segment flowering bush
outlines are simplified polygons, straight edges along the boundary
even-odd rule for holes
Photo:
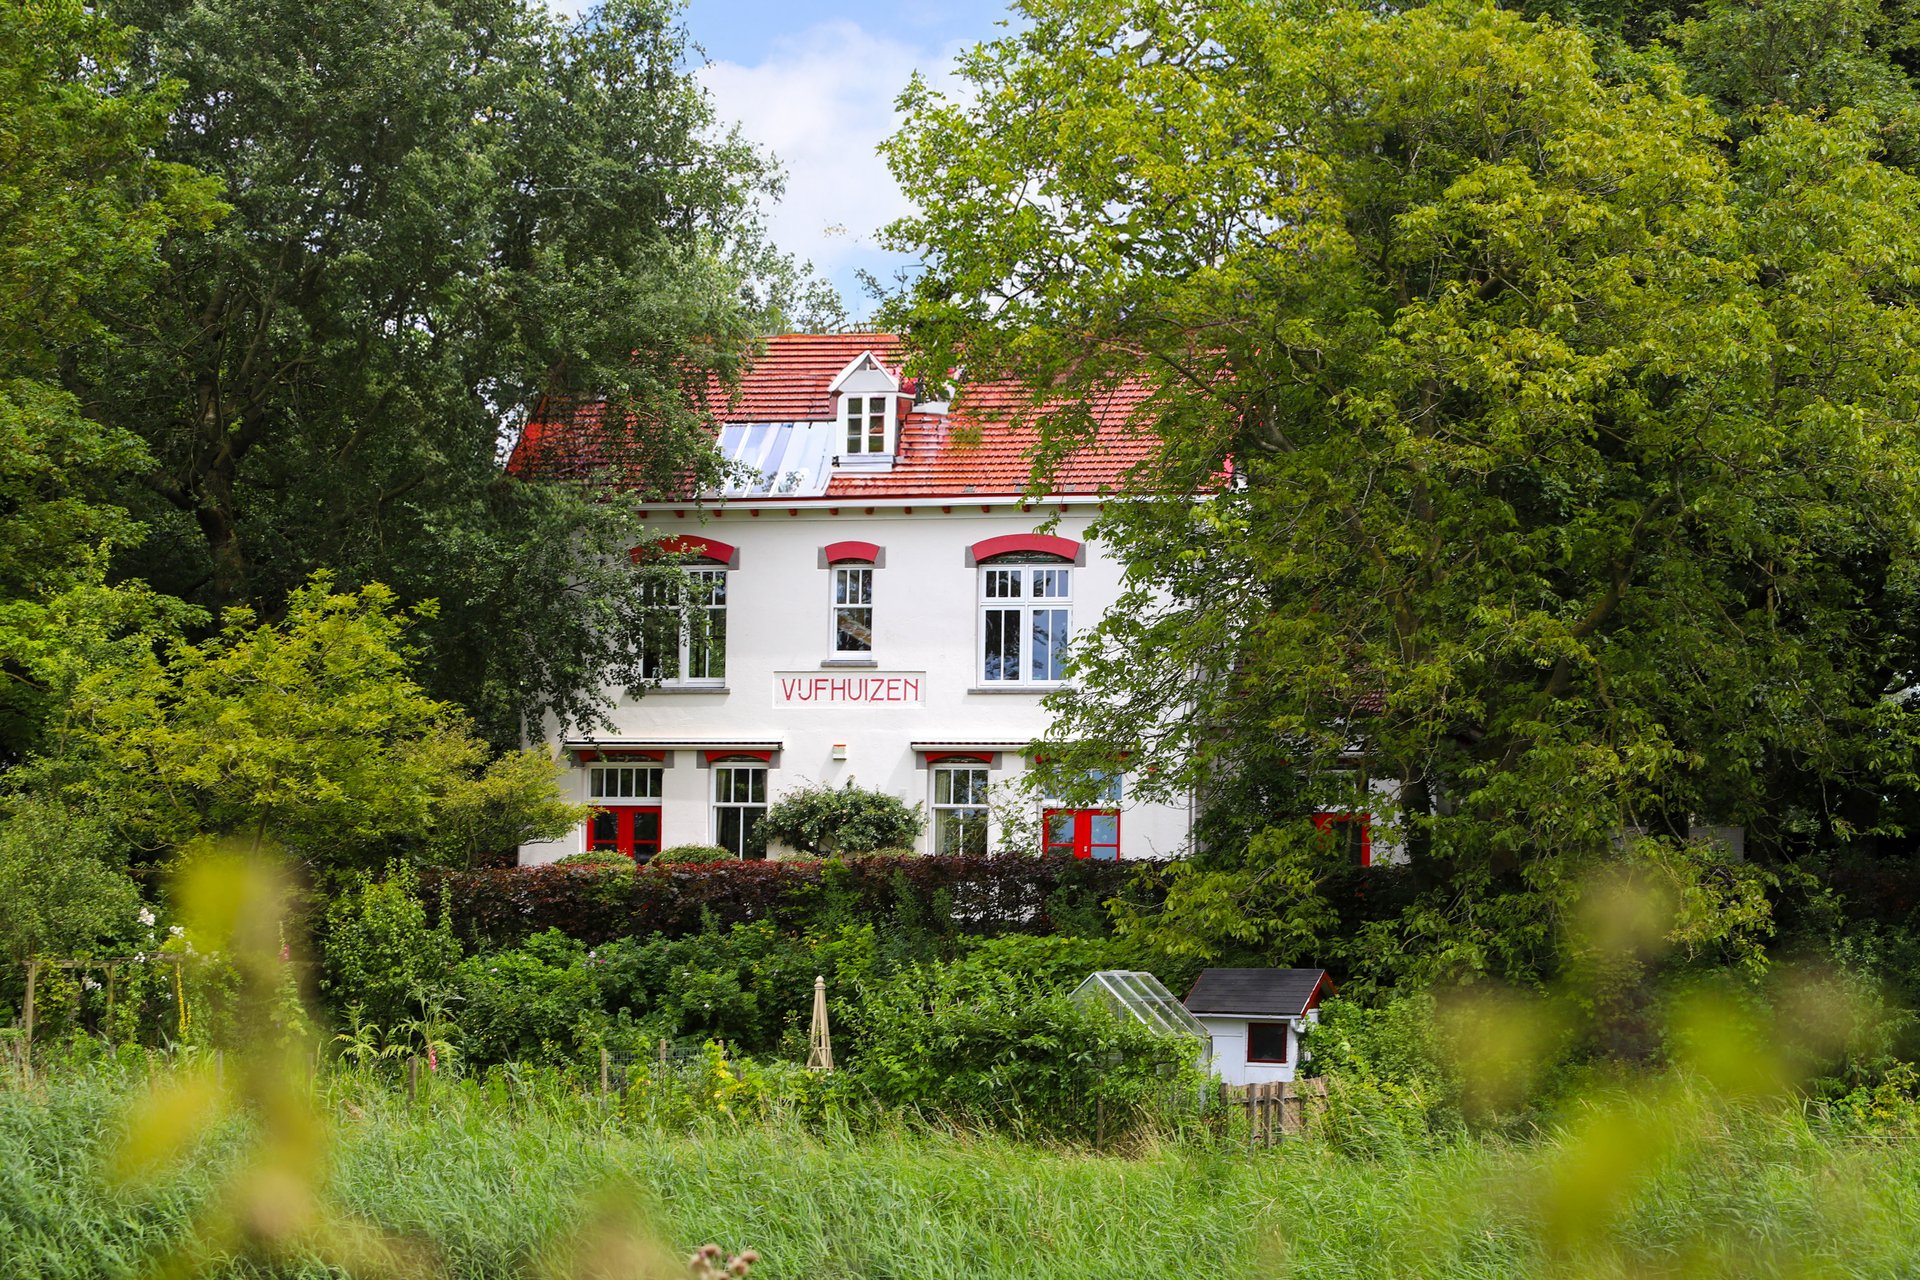
[[[757,828],[756,838],[762,842],[777,842],[802,853],[815,856],[869,854],[879,850],[912,846],[924,824],[919,805],[911,805],[888,793],[857,788],[850,778],[844,786],[808,785],[789,792],[772,805]]]

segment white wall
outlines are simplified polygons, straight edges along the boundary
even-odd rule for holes
[[[1296,1031],[1288,1029],[1288,1060],[1287,1064],[1252,1063],[1247,1060],[1247,1028],[1249,1019],[1196,1015],[1213,1037],[1212,1073],[1226,1083],[1236,1085],[1294,1081],[1304,1041]],[[1308,1017],[1317,1021],[1317,1011],[1310,1011]]]
[[[966,562],[971,544],[1003,534],[1043,531],[1081,541],[1095,513],[1091,506],[1051,503],[1023,511],[1018,504],[941,506],[938,499],[904,508],[814,505],[788,508],[766,503],[728,503],[717,519],[650,510],[649,523],[668,535],[701,534],[739,547],[738,565],[729,573],[727,678],[725,691],[648,690],[639,700],[622,697],[612,712],[616,731],[570,732],[568,738],[677,740],[686,742],[779,741],[784,745],[768,777],[771,797],[810,780],[839,785],[848,779],[930,807],[932,774],[909,746],[914,742],[1019,744],[1043,735],[1049,722],[1038,692],[982,691],[978,677],[978,571]],[[874,667],[851,667],[830,663],[830,571],[819,566],[823,546],[841,540],[864,540],[884,547],[884,563],[874,571]],[[775,706],[776,673],[857,677],[869,673],[924,673],[922,703],[914,706],[817,705]],[[662,844],[711,842],[710,772],[697,749],[674,749],[663,776]],[[1122,808],[1121,843],[1124,858],[1167,857],[1183,850],[1189,830],[1188,804],[1140,805],[1129,776]],[[1090,543],[1072,584],[1074,633],[1089,629],[1120,592],[1119,568]],[[521,848],[521,863],[543,862],[584,848],[584,828],[560,840]],[[995,788],[1019,775],[1026,763],[1017,751],[1001,750],[992,778]],[[574,799],[585,801],[586,770],[569,772]],[[932,829],[930,808],[919,851],[926,852]],[[847,748],[844,762],[832,759],[837,742]],[[557,726],[549,726],[550,745],[558,746]]]

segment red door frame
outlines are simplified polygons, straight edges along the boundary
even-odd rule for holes
[[[1344,826],[1358,821],[1359,826],[1359,866],[1366,867],[1371,865],[1371,814],[1364,812],[1323,812],[1312,814],[1312,820],[1317,830],[1328,833],[1336,824]]]
[[[588,820],[586,831],[586,847],[589,852],[598,849],[613,849],[641,861],[648,860],[660,850],[661,810],[660,805],[609,805],[597,807]],[[616,827],[614,843],[596,843],[595,823],[601,813],[615,817]],[[650,840],[640,841],[636,848],[635,818],[643,814],[651,815],[653,834]]]
[[[1112,860],[1120,860],[1119,828],[1120,824],[1120,810],[1113,808],[1096,809],[1045,809],[1042,815],[1042,830],[1043,854],[1064,854],[1070,851],[1073,857],[1083,859],[1092,859],[1095,848],[1112,850]],[[1112,843],[1095,845],[1092,839],[1093,817],[1110,816],[1114,818],[1114,839]],[[1071,843],[1055,843],[1050,840],[1054,817],[1069,817],[1073,819]]]

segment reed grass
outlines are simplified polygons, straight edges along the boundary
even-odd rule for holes
[[[610,1198],[638,1207],[661,1237],[683,1251],[707,1240],[760,1252],[764,1280],[913,1277],[917,1280],[1128,1280],[1186,1276],[1417,1277],[1600,1276],[1894,1276],[1920,1273],[1920,1152],[1903,1142],[1868,1142],[1824,1130],[1796,1108],[1692,1114],[1683,1141],[1667,1141],[1669,1112],[1601,1103],[1525,1139],[1460,1137],[1356,1157],[1329,1140],[1298,1140],[1269,1153],[1189,1140],[1149,1141],[1123,1156],[918,1126],[859,1131],[775,1121],[715,1121],[667,1132],[564,1088],[503,1093],[473,1082],[445,1084],[414,1105],[391,1090],[330,1081],[317,1099],[332,1122],[326,1191],[347,1214],[428,1246],[432,1273],[481,1278],[551,1275],[555,1248]],[[190,1224],[250,1139],[246,1122],[228,1119],[208,1132],[178,1165],[119,1191],[105,1177],[136,1082],[102,1068],[0,1091],[0,1275],[51,1279],[135,1276]],[[1609,1140],[1665,1143],[1654,1165],[1630,1176],[1607,1164]],[[338,1276],[315,1258],[231,1266],[222,1275]]]

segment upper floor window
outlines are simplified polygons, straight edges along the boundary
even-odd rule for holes
[[[892,396],[845,395],[843,399],[843,417],[845,429],[845,453],[849,455],[886,455],[892,452],[889,446],[889,408]]]
[[[980,567],[980,679],[987,684],[1058,684],[1066,678],[1066,658],[1071,625],[1072,567],[1055,563],[1006,563],[1002,561]]]
[[[647,609],[642,640],[642,668],[645,678],[671,684],[723,684],[726,675],[727,601],[727,571],[716,568],[683,569],[680,579],[650,585],[645,594]]]
[[[832,616],[833,651],[836,656],[869,654],[873,649],[873,570],[869,567],[839,567],[833,569]]]

